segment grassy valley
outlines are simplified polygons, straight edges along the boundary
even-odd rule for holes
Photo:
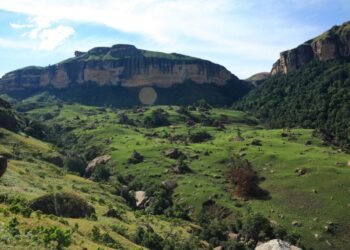
[[[26,229],[32,229],[33,224],[46,228],[57,227],[70,235],[69,249],[107,249],[111,248],[122,249],[210,249],[221,245],[226,249],[253,249],[258,241],[265,241],[272,238],[281,238],[307,249],[343,249],[350,244],[347,236],[350,226],[348,215],[350,186],[348,161],[350,156],[337,148],[328,147],[311,129],[267,129],[255,118],[243,112],[221,108],[211,108],[204,101],[188,107],[168,106],[140,107],[129,109],[105,108],[63,103],[44,94],[24,100],[15,105],[28,120],[42,121],[34,126],[42,131],[40,141],[22,133],[15,133],[2,129],[0,153],[8,156],[10,160],[7,172],[0,180],[2,198],[0,217],[2,224],[0,229],[8,233],[0,240],[10,246],[24,247],[27,241],[39,247],[58,249],[56,240],[39,230],[26,236]],[[33,211],[30,215],[12,208],[17,204],[30,204],[34,198],[57,192],[75,193],[94,207],[97,212],[90,218],[66,218]],[[85,167],[95,158],[103,155],[112,157],[104,164],[98,164],[87,174]],[[135,204],[134,193],[145,191],[148,201],[139,206]],[[9,231],[15,217],[19,221],[20,240]],[[249,186],[241,184],[239,179],[231,178],[233,173],[239,173]],[[114,218],[105,215],[112,209],[116,211]],[[13,202],[14,196],[23,199],[23,203]]]

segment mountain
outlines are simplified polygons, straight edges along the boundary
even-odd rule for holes
[[[90,104],[114,104],[118,105],[139,104],[138,97],[138,89],[151,86],[158,90],[158,103],[166,104],[175,102],[192,103],[199,99],[205,99],[214,104],[231,104],[233,100],[247,93],[251,87],[231,73],[224,67],[209,61],[174,53],[170,54],[137,49],[134,45],[117,44],[111,47],[97,47],[85,52],[76,51],[75,56],[57,64],[46,67],[40,67],[32,66],[16,70],[5,74],[0,81],[0,93],[16,94],[20,93],[25,94],[49,89],[61,97],[76,101],[92,100]]]
[[[261,73],[257,73],[246,79],[246,81],[251,83],[255,86],[257,86],[264,82],[264,81],[270,77],[270,73],[266,72],[259,72]]]
[[[316,128],[327,142],[340,146],[346,150],[350,150],[350,52],[349,48],[350,26],[349,22],[341,26],[336,26],[329,31],[314,39],[305,44],[301,45],[296,49],[281,53],[281,59],[273,66],[272,73],[272,77],[268,79],[262,84],[239,101],[234,104],[234,107],[240,110],[250,111],[272,128],[293,127]],[[313,52],[312,57],[305,57],[306,54],[300,53],[300,48],[307,48],[306,47],[319,48]]]
[[[343,57],[350,57],[350,21],[346,22],[340,26],[335,26],[329,30],[317,37],[306,42],[291,50],[285,51],[280,54],[280,59],[274,64],[270,74],[275,74],[281,72],[287,73],[294,70],[298,69],[304,66],[308,63],[312,61],[326,61]]]

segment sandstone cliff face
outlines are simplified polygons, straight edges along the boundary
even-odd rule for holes
[[[29,67],[17,70],[6,74],[0,81],[0,91],[3,92],[38,88],[51,86],[55,88],[66,88],[71,84],[78,84],[95,83],[101,86],[112,85],[127,87],[158,86],[156,87],[169,87],[175,84],[179,84],[190,79],[198,84],[211,83],[222,86],[230,79],[238,79],[223,67],[208,61],[173,53],[171,54],[141,50],[131,45],[115,45],[111,47],[98,47],[85,52],[76,51],[74,57],[52,66],[44,67]]]
[[[283,52],[280,55],[280,59],[274,64],[272,69],[271,74],[275,74],[280,72],[287,73],[294,70],[299,68],[308,63],[314,60],[319,61],[325,61],[338,58],[350,56],[350,22],[347,22],[340,26],[334,26],[333,28],[319,36],[313,39],[308,41],[294,49]]]

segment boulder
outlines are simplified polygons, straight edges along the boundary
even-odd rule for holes
[[[183,153],[179,150],[176,148],[174,149],[170,149],[165,152],[165,156],[172,159],[177,159],[183,155]]]
[[[135,193],[136,207],[139,208],[144,207],[148,199],[147,195],[145,191],[136,191]]]
[[[91,161],[90,161],[85,170],[86,173],[91,173],[96,166],[96,165],[101,164],[105,164],[111,160],[111,156],[109,155],[102,155],[104,156],[100,156],[95,158]]]
[[[251,142],[251,145],[256,146],[262,146],[261,140],[255,139]]]
[[[163,181],[162,184],[165,189],[170,191],[171,190],[175,189],[177,186],[177,182],[174,180],[166,180],[168,181]]]
[[[60,192],[58,193],[53,193],[44,195],[33,200],[29,203],[29,207],[36,212],[38,210],[45,214],[53,214],[57,216],[67,217],[72,218],[80,218],[89,217],[96,212],[95,211],[94,207],[90,205],[87,201],[81,197],[73,193]]]
[[[302,250],[302,249],[290,244],[290,243],[278,239],[274,239],[264,243],[263,243],[259,245],[254,249],[256,250]]]
[[[6,172],[7,168],[8,161],[6,157],[2,156],[0,156],[0,177],[2,177],[5,172]]]
[[[143,162],[144,158],[144,156],[143,156],[139,153],[136,151],[134,151],[131,157],[130,159],[129,157],[129,163],[137,164]]]

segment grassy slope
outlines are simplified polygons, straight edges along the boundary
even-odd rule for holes
[[[0,211],[0,225],[8,222],[14,217],[18,218],[22,229],[29,228],[33,228],[33,225],[38,226],[48,226],[55,225],[65,229],[72,229],[76,223],[79,224],[79,231],[73,234],[74,243],[69,249],[81,249],[86,246],[89,249],[96,249],[101,246],[104,249],[109,249],[108,247],[94,243],[90,238],[92,227],[96,225],[107,232],[127,249],[143,249],[122,236],[112,231],[111,226],[116,225],[127,230],[128,234],[132,236],[138,226],[148,222],[160,235],[170,232],[177,232],[184,237],[188,237],[186,230],[188,222],[178,227],[173,223],[165,221],[158,217],[150,216],[137,215],[124,205],[124,201],[119,197],[112,194],[113,190],[107,185],[98,184],[80,177],[66,173],[57,167],[39,159],[36,155],[40,152],[44,155],[51,154],[57,154],[54,149],[50,145],[29,137],[13,133],[0,128],[0,133],[4,135],[0,138],[0,154],[13,154],[12,149],[14,144],[19,145],[19,155],[18,159],[9,161],[8,169],[4,176],[0,179],[0,193],[6,193],[12,196],[19,196],[28,200],[44,194],[48,192],[60,190],[77,193],[88,200],[96,209],[98,220],[92,221],[85,219],[66,219],[70,225],[61,224],[57,218],[50,216],[42,216],[40,220],[33,213],[30,218],[25,218],[20,215],[15,215],[5,216]],[[102,216],[108,209],[108,204],[116,207],[120,207],[126,211],[123,217],[123,221],[116,219]],[[8,208],[5,204],[0,204],[0,209]],[[17,246],[17,249],[25,249],[25,246]]]
[[[215,197],[219,203],[239,213],[244,213],[251,209],[256,212],[260,212],[276,222],[285,226],[288,230],[297,232],[302,235],[302,243],[309,247],[317,249],[328,249],[331,243],[334,249],[343,249],[350,244],[348,237],[348,233],[350,229],[350,215],[348,211],[350,204],[349,194],[350,190],[350,169],[345,165],[350,156],[329,147],[324,147],[319,139],[311,137],[312,131],[305,129],[293,129],[294,139],[290,139],[281,137],[282,129],[266,130],[259,126],[248,125],[254,119],[241,112],[222,109],[215,109],[210,111],[210,117],[217,117],[222,113],[229,117],[230,123],[223,132],[211,127],[204,127],[215,137],[211,141],[204,143],[185,145],[181,143],[170,144],[168,140],[161,138],[146,139],[144,135],[151,130],[141,128],[138,132],[134,128],[117,124],[117,112],[109,109],[105,112],[99,111],[95,108],[77,105],[65,105],[61,110],[59,116],[48,122],[73,125],[77,128],[73,132],[79,136],[92,135],[91,139],[85,141],[86,145],[97,145],[105,148],[106,152],[112,153],[116,173],[124,174],[134,174],[141,182],[159,182],[163,180],[174,178],[178,181],[179,186],[175,191],[174,197],[176,202],[190,205],[193,209],[194,213],[198,211],[203,201],[211,197]],[[229,156],[233,153],[238,153],[245,147],[246,158],[250,160],[260,175],[266,178],[260,185],[270,193],[271,199],[265,200],[253,200],[246,202],[231,197],[225,190],[225,182],[223,175]],[[194,170],[194,174],[177,175],[167,172],[168,167],[176,161],[165,158],[163,152],[168,148],[178,147],[189,155],[198,154],[199,160],[191,160],[189,166]],[[153,129],[160,134],[167,132],[171,134],[187,134],[188,130],[181,118],[174,110],[167,107],[162,107],[170,113],[170,119],[176,126]],[[145,157],[145,162],[130,166],[126,163],[133,150],[141,152]],[[324,232],[324,226],[329,222],[337,223],[338,227],[335,237]],[[236,135],[236,128],[241,129],[245,141],[237,142],[232,140]],[[294,172],[296,168],[305,167],[309,172],[304,176],[298,177]],[[141,116],[130,110],[126,112],[130,118],[144,119],[150,111]],[[33,117],[37,117],[50,110],[46,108],[34,110],[30,112]],[[259,147],[249,145],[253,139],[260,139],[263,145]],[[296,220],[303,222],[303,227],[295,227],[290,224]],[[108,138],[113,138],[111,144],[105,146],[104,141]],[[305,140],[312,140],[312,145],[306,147]],[[206,150],[212,151],[211,156],[203,156]],[[315,240],[314,233],[320,234],[321,239]],[[92,124],[96,124],[96,129],[87,129]],[[242,208],[237,208],[237,204],[243,204]],[[74,119],[78,115],[80,120]],[[192,114],[199,115],[198,111]],[[318,193],[313,193],[314,188]],[[89,111],[92,115],[86,115]],[[195,128],[199,130],[204,128]]]

